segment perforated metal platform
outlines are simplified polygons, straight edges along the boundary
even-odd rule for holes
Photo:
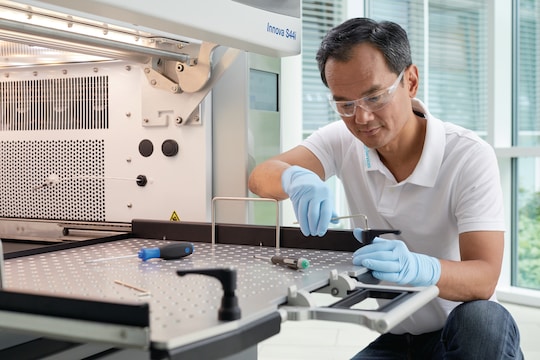
[[[235,245],[199,243],[194,242],[194,254],[179,260],[163,260],[155,259],[145,262],[135,258],[127,258],[91,263],[86,261],[94,259],[135,254],[140,248],[163,245],[170,242],[133,238],[72,249],[13,259],[5,261],[5,286],[7,290],[36,292],[46,294],[119,302],[149,302],[151,315],[151,340],[154,347],[167,349],[185,344],[198,338],[202,338],[238,327],[243,320],[278,310],[278,306],[286,302],[288,288],[293,285],[302,290],[313,291],[328,284],[330,270],[345,272],[359,270],[351,263],[351,253],[347,252],[294,249],[280,249],[280,255],[303,257],[311,262],[310,268],[299,271],[254,258],[254,255],[269,257],[276,254],[276,248]],[[232,267],[237,270],[237,294],[242,314],[240,322],[218,322],[217,315],[223,292],[220,283],[216,279],[201,275],[177,276],[176,271],[180,269]],[[138,289],[123,286],[117,282],[130,285]]]

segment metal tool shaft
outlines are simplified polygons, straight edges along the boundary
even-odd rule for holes
[[[129,255],[112,257],[102,258],[87,260],[83,263],[91,263],[100,262],[104,261],[121,259],[126,258],[137,257],[138,255],[136,254],[132,254],[134,255]]]

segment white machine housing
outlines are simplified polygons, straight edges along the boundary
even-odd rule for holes
[[[0,1],[0,46],[4,55],[0,65],[0,148],[2,185],[1,192],[0,217],[101,222],[128,222],[135,218],[192,221],[209,221],[213,190],[212,121],[218,109],[212,108],[212,88],[238,58],[247,58],[245,51],[280,57],[300,53],[300,0],[284,0],[270,4],[255,0],[203,0],[187,4],[175,1],[160,2],[99,0],[79,1],[24,1]],[[241,83],[231,80],[219,88],[244,89],[249,87],[245,76]],[[246,117],[250,96],[242,90],[239,113]],[[45,18],[57,24],[46,29],[40,21]],[[92,55],[80,60],[76,53]]]

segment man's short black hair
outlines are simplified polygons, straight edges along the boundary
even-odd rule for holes
[[[410,46],[406,31],[398,24],[388,21],[384,21],[378,22],[372,19],[366,18],[354,18],[346,21],[330,30],[323,39],[317,53],[316,58],[323,83],[328,86],[325,74],[325,67],[328,59],[332,58],[338,61],[346,62],[350,60],[353,52],[354,46],[363,43],[367,43],[371,44],[382,52],[388,67],[391,71],[397,74],[412,64]]]

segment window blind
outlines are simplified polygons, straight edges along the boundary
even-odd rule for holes
[[[476,131],[482,137],[486,136],[488,120],[488,98],[487,85],[488,45],[487,0],[462,0],[450,2],[442,0],[419,1],[415,0],[368,0],[367,11],[368,16],[377,20],[391,20],[401,25],[408,33],[414,63],[419,67],[421,86],[417,96],[427,104],[431,113],[444,121],[448,121]]]
[[[345,16],[342,1],[335,1],[331,0],[325,1],[303,0],[302,5],[303,26],[302,33],[302,56],[303,116],[303,137],[305,138],[315,130],[322,126],[338,119],[329,105],[327,95],[329,92],[322,82],[315,58],[318,49],[322,39],[331,28],[342,22]]]
[[[537,67],[539,58],[540,38],[538,35],[540,19],[540,4],[538,0],[520,0],[518,9],[518,39],[517,52],[518,56],[517,67],[518,78],[517,85],[518,85],[516,102],[517,108],[517,125],[518,131],[517,142],[516,146],[538,146],[540,143],[540,123],[538,120],[540,116],[540,110],[538,104],[540,100],[540,92],[538,91],[540,84]]]

